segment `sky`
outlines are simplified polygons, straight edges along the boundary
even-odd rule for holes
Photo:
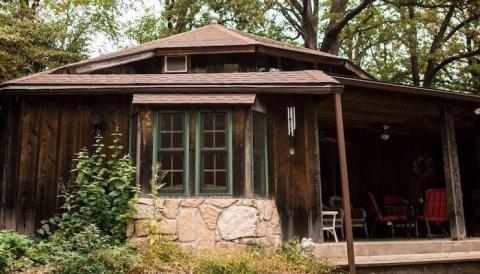
[[[135,44],[135,42],[125,37],[120,39],[119,41],[113,41],[108,38],[105,34],[101,33],[97,33],[93,38],[91,42],[91,47],[89,47],[92,51],[88,53],[89,57],[91,58],[108,53],[117,51],[126,47],[131,46]],[[161,12],[161,6],[159,0],[126,0],[125,2],[132,7],[119,19],[121,23],[128,25],[129,23],[134,21],[144,15],[146,10],[151,9],[156,12]]]

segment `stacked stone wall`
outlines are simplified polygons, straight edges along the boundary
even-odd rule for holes
[[[208,249],[212,250],[223,249],[241,249],[248,245],[255,244],[273,248],[277,247],[281,242],[282,237],[278,212],[274,199],[244,199],[222,198],[165,198],[156,200],[157,216],[164,217],[158,224],[158,234],[171,236],[173,240],[182,246],[195,249]],[[144,241],[150,233],[150,225],[154,210],[154,199],[140,198],[136,205],[136,214],[134,222],[127,230],[128,235],[133,241],[140,242]]]

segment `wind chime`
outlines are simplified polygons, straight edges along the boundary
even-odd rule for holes
[[[287,124],[288,136],[290,136],[290,139],[289,144],[290,142],[289,154],[293,156],[295,154],[295,150],[292,145],[292,140],[295,135],[296,125],[296,110],[295,106],[289,106],[291,107],[287,107]]]

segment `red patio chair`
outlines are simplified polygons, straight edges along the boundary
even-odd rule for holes
[[[431,238],[433,235],[430,228],[430,223],[434,223],[442,229],[443,233],[447,236],[449,235],[444,228],[440,226],[440,223],[450,222],[450,218],[447,200],[446,189],[427,189],[426,191],[424,209],[424,215],[417,215],[416,218],[417,221],[424,221],[426,225],[428,234],[426,235]]]
[[[387,206],[379,207],[374,196],[371,192],[367,192],[372,217],[374,218],[374,222],[371,233],[373,237],[377,223],[385,223],[386,225],[391,227],[392,236],[395,236],[394,231],[395,223],[405,223],[408,221],[408,217],[406,213],[403,213],[398,209],[403,207],[401,206]]]

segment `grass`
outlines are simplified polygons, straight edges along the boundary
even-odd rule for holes
[[[244,251],[236,252],[228,252],[196,251],[183,249],[167,239],[163,239],[156,244],[146,248],[141,251],[142,261],[138,266],[135,272],[138,273],[204,273],[208,274],[227,273],[321,273],[343,273],[341,270],[329,264],[325,261],[321,261],[311,258],[302,258],[298,255],[298,251],[290,248],[294,244],[290,242],[285,243],[282,247],[272,254],[268,254],[265,249],[259,246],[249,246]]]

